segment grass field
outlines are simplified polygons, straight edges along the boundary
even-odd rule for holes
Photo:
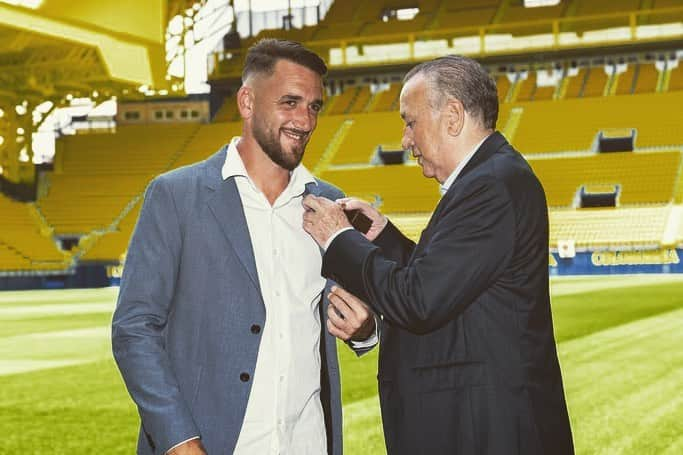
[[[683,454],[683,276],[645,276],[555,279],[552,285],[554,321],[577,454]],[[110,355],[109,325],[117,289],[94,290],[0,292],[0,454],[134,454],[138,418]],[[376,390],[376,351],[359,360],[343,347],[341,353],[345,423],[345,453],[352,454],[384,454]]]

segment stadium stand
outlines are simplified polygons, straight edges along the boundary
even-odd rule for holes
[[[656,247],[662,240],[670,210],[670,206],[646,207],[611,209],[554,210],[549,213],[550,227],[550,247],[556,247],[559,241],[570,239],[575,241],[576,248],[585,249],[599,245],[603,247]]]
[[[327,105],[323,112],[324,114],[335,115],[344,114],[348,112],[362,87],[348,87],[341,93],[331,97],[326,102]]]
[[[519,81],[521,87],[516,97],[515,101],[525,101],[548,100],[553,99],[556,89],[556,85],[546,86],[539,86],[537,81],[538,71],[529,71],[527,79]]]
[[[532,50],[520,48],[508,60],[496,54],[487,64],[497,83],[500,108],[498,127],[527,158],[546,190],[550,213],[550,248],[556,248],[558,241],[575,240],[577,248],[658,248],[668,229],[683,244],[683,219],[676,234],[670,217],[680,217],[676,204],[683,203],[682,149],[683,141],[679,110],[683,102],[683,67],[675,50],[638,50],[628,55],[604,55],[594,48],[558,57],[537,56]],[[64,270],[78,263],[120,263],[140,209],[143,192],[150,179],[161,172],[203,160],[242,131],[234,94],[223,99],[210,124],[164,124],[118,125],[115,134],[87,134],[59,138],[54,170],[41,179],[36,204],[19,203],[1,195],[0,270]],[[393,43],[419,45],[434,37],[451,46],[458,37],[471,36],[476,40],[551,32],[556,25],[561,32],[576,32],[579,38],[604,28],[628,29],[631,11],[646,11],[633,17],[642,25],[683,20],[680,0],[625,0],[614,13],[614,2],[603,0],[572,0],[550,7],[527,9],[518,0],[387,0],[382,2],[334,1],[319,25],[289,30],[265,30],[242,41],[242,49],[230,49],[237,56],[261,37],[280,37],[306,42],[324,55],[348,40],[360,56],[369,44]],[[403,127],[399,114],[400,74],[414,62],[406,61],[391,67],[369,64],[362,68],[330,65],[333,95],[328,97],[304,157],[304,164],[318,175],[343,189],[347,194],[376,202],[412,238],[417,239],[439,197],[438,184],[423,177],[414,160],[402,165],[378,166],[377,147],[399,151]],[[635,152],[595,153],[596,136],[603,130],[636,129]],[[618,190],[617,208],[575,209],[581,188]],[[220,61],[212,78],[235,78],[241,59]],[[81,240],[71,251],[60,251],[55,239],[72,236]],[[394,16],[396,8],[420,8],[414,19],[400,20]],[[563,70],[555,85],[541,85],[546,72]],[[393,81],[379,91],[376,81]],[[625,72],[615,74],[616,68],[626,64]]]
[[[0,270],[10,271],[17,270],[42,270],[65,269],[69,266],[70,255],[60,251],[55,243],[51,238],[51,233],[47,229],[41,232],[40,225],[37,221],[35,212],[31,213],[32,205],[13,201],[0,193],[0,214],[2,214],[2,229],[0,233]]]
[[[439,198],[438,185],[433,181],[424,178],[418,166],[394,165],[392,166],[373,166],[360,168],[330,169],[324,172],[320,177],[343,189],[347,195],[361,198],[369,201],[382,200],[380,209],[387,213],[407,213],[426,212],[432,210]]]
[[[457,2],[444,2],[445,8],[442,9],[437,17],[436,24],[441,28],[475,27],[490,24],[495,16],[500,4],[500,0],[466,0]]]
[[[119,260],[126,250],[141,208],[141,202],[137,202],[134,206],[125,216],[114,231],[102,233],[93,237],[89,246],[87,240],[78,245],[84,254],[79,258],[83,261],[109,262]]]
[[[387,90],[380,91],[375,93],[373,98],[370,103],[368,111],[373,112],[377,112],[394,111],[398,110],[398,103],[401,87],[400,83],[392,83]]]
[[[191,164],[205,159],[224,145],[229,142],[231,138],[240,134],[241,130],[241,122],[227,122],[223,123],[216,123],[201,125],[183,148],[177,159],[174,163],[174,167],[178,167]]]
[[[637,128],[636,144],[637,148],[654,147],[664,147],[683,144],[683,131],[680,127],[680,117],[678,113],[683,99],[683,91],[665,95],[660,93],[610,97],[609,102],[605,102],[605,98],[580,98],[561,101],[537,101],[518,104],[524,109],[520,124],[512,141],[523,154],[544,153],[571,150],[591,151],[591,146],[598,132],[605,129],[624,128]]]
[[[497,87],[499,101],[500,105],[506,101],[508,92],[511,86],[510,80],[506,74],[501,74],[503,75],[499,75],[495,78]]]
[[[570,76],[565,77],[563,81],[564,87],[563,93],[560,94],[560,98],[576,98],[582,95],[584,84],[585,86],[586,79],[589,73],[589,69],[585,67],[580,67],[576,75]]]
[[[399,115],[395,112],[383,112],[379,113],[365,113],[352,115],[353,124],[344,138],[333,161],[334,164],[369,164],[378,146],[388,147],[392,149],[400,149],[403,127],[403,123]]]
[[[224,122],[239,121],[239,111],[237,105],[236,96],[228,96],[225,100],[214,116],[213,121],[216,122]]]
[[[668,91],[678,91],[683,90],[683,62],[679,60],[676,67],[671,70],[669,74],[669,78]]]
[[[613,209],[576,209],[553,210],[549,212],[550,231],[549,242],[551,248],[556,248],[561,241],[574,240],[576,249],[583,250],[594,248],[657,248],[661,243],[671,209],[667,206]],[[410,238],[417,242],[429,219],[430,213],[414,214],[395,213],[388,216],[396,226]],[[683,226],[677,236],[679,241],[683,240]]]
[[[620,203],[624,205],[666,203],[671,202],[681,159],[680,151],[645,153],[613,153],[588,156],[545,159],[531,159],[530,163],[546,190],[549,207],[571,207],[577,192],[583,185],[608,184],[621,185]],[[433,182],[423,178],[419,170],[412,166],[373,166],[364,168],[330,169],[323,174],[324,178],[344,189],[348,194],[372,200],[377,196],[383,200],[382,209],[391,212],[418,212],[431,210],[438,198],[438,191]]]
[[[161,124],[157,125],[135,125],[121,126],[114,135],[101,134],[81,135],[63,138],[61,142],[61,169],[50,175],[46,195],[37,200],[37,206],[57,235],[81,234],[108,228],[124,210],[133,197],[140,194],[153,176],[171,167],[198,126],[191,124]]]
[[[616,79],[616,89],[615,94],[620,95],[627,95],[633,93],[633,86],[636,79],[636,65],[628,65],[625,72],[618,75]]]
[[[345,113],[358,113],[365,112],[371,97],[370,87],[366,85],[361,87],[352,101],[349,107]]]
[[[632,204],[665,203],[671,202],[681,159],[681,151],[671,151],[667,152],[639,153],[626,152],[597,154],[592,156],[545,159],[529,159],[530,164],[538,176],[546,191],[549,207],[571,206],[578,189],[583,185],[593,185],[597,184],[620,185],[620,204],[625,205]]]
[[[641,63],[636,67],[635,78],[635,85],[631,93],[651,93],[656,92],[659,73],[654,64]]]
[[[606,86],[609,78],[606,72],[606,67],[599,67],[595,66],[588,69],[586,78],[579,96],[582,97],[599,97],[606,94]]]

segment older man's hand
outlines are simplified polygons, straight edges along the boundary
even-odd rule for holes
[[[319,246],[324,247],[329,238],[338,231],[344,228],[351,227],[341,206],[331,200],[309,194],[303,198],[303,204],[306,210],[303,216],[303,229],[312,236]]]
[[[334,201],[341,205],[344,210],[360,210],[360,212],[370,219],[371,225],[367,232],[363,235],[370,241],[374,241],[379,235],[388,223],[388,219],[369,203],[360,199],[352,198],[344,198]]]
[[[374,315],[367,304],[349,292],[338,286],[333,286],[328,297],[329,301],[327,327],[329,333],[338,338],[344,341],[364,341],[371,337],[376,330]]]

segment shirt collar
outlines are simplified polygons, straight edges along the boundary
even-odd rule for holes
[[[248,174],[237,148],[240,138],[238,135],[232,139],[227,149],[225,161],[221,171],[222,179],[226,180],[232,177],[244,177],[249,183],[255,191],[260,192]],[[290,192],[296,195],[300,195],[304,193],[306,185],[310,183],[318,184],[314,177],[310,172],[303,164],[299,164],[294,170],[290,172],[290,180],[285,192]]]
[[[462,171],[467,164],[475,154],[483,143],[488,137],[488,135],[477,144],[473,148],[471,152],[467,155],[463,159],[440,187],[440,191],[442,196],[446,193],[455,180]]]

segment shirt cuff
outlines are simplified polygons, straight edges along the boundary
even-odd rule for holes
[[[195,436],[190,438],[189,438],[175,445],[169,449],[168,450],[166,453],[167,454],[179,446],[193,440],[201,438],[199,436]]]
[[[379,323],[377,316],[374,316],[375,324],[375,331],[365,340],[358,341],[350,340],[349,342],[351,347],[355,349],[359,349],[368,348],[376,345],[379,341],[379,337],[378,333]]]
[[[323,248],[326,251],[329,247],[335,238],[342,233],[349,230],[353,230],[355,228],[351,227],[347,227],[341,229],[335,232],[326,242]]]

